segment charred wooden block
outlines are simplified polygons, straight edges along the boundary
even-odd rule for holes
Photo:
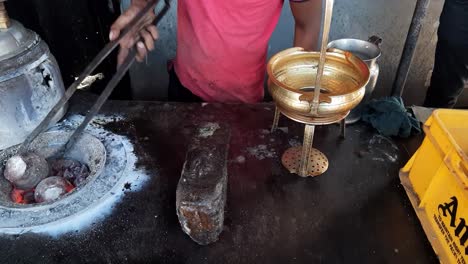
[[[226,201],[227,183],[227,159],[230,135],[228,127],[222,127],[216,123],[207,123],[200,127],[198,133],[193,139],[188,150],[183,168],[181,177],[178,184],[176,195],[176,202],[177,214],[183,230],[198,244],[205,245],[217,241],[220,234],[222,232],[224,219],[224,209]]]

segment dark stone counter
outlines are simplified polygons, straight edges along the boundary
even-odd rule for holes
[[[326,154],[330,162],[330,168],[324,175],[314,178],[302,178],[288,173],[280,163],[281,154],[289,147],[302,141],[303,126],[282,117],[279,127],[288,127],[273,134],[268,133],[275,109],[271,104],[248,105],[192,104],[111,101],[106,104],[101,113],[124,115],[125,120],[108,124],[106,128],[116,133],[128,136],[134,144],[139,161],[138,166],[145,169],[150,178],[140,191],[126,194],[110,215],[94,223],[86,230],[66,234],[55,238],[36,234],[27,234],[12,236],[0,236],[0,263],[436,263],[437,259],[430,246],[398,178],[398,172],[420,141],[415,139],[394,144],[361,124],[348,126],[346,140],[339,139],[339,125],[317,127],[314,146]],[[176,213],[176,189],[188,143],[200,124],[207,121],[225,124],[231,127],[231,143],[229,152],[228,171],[229,178],[225,226],[218,243],[207,246],[198,246],[181,230]],[[83,113],[90,99],[79,95],[72,104],[71,113]]]

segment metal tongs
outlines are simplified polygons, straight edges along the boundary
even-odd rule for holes
[[[145,15],[153,9],[159,2],[159,0],[149,0],[145,7],[139,12],[122,32],[116,40],[110,42],[105,46],[85,69],[78,78],[66,91],[62,98],[55,105],[44,119],[31,133],[25,140],[20,147],[18,151],[19,155],[29,150],[30,145],[38,135],[45,131],[51,124],[52,120],[71,98],[85,78],[91,74],[110,54],[119,44],[122,39],[132,32],[139,31],[143,27],[142,23]],[[59,154],[61,156],[69,149],[73,146],[85,128],[100,110],[102,106],[133,63],[135,59],[136,51],[132,48],[127,57],[117,70],[110,81],[107,85],[102,93],[88,112],[83,122],[76,128]],[[154,23],[157,25],[170,8],[170,0],[164,0],[164,6],[156,16]]]

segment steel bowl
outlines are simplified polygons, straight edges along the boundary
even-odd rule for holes
[[[320,54],[319,52],[308,52],[301,48],[291,48],[278,53],[269,60],[267,71],[269,76],[268,85],[269,90],[278,108],[283,114],[292,119],[300,122],[314,124],[327,124],[336,122],[346,117],[351,109],[358,105],[365,93],[365,87],[369,80],[370,74],[368,66],[360,59],[351,53],[336,49],[328,49],[324,72],[322,79],[318,108],[316,114],[312,111],[315,83]]]

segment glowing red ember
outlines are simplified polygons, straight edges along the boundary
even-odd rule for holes
[[[28,204],[35,203],[34,193],[34,189],[28,190],[27,191],[15,188],[13,188],[10,194],[10,198],[11,198],[13,202],[21,204]]]
[[[28,153],[24,155],[12,157],[6,164],[4,177],[12,183],[13,189],[10,194],[10,197],[13,202],[21,204],[30,204],[46,202],[58,199],[78,186],[86,180],[90,173],[88,166],[75,160],[65,159],[52,159],[47,161],[43,158],[33,153]]]

